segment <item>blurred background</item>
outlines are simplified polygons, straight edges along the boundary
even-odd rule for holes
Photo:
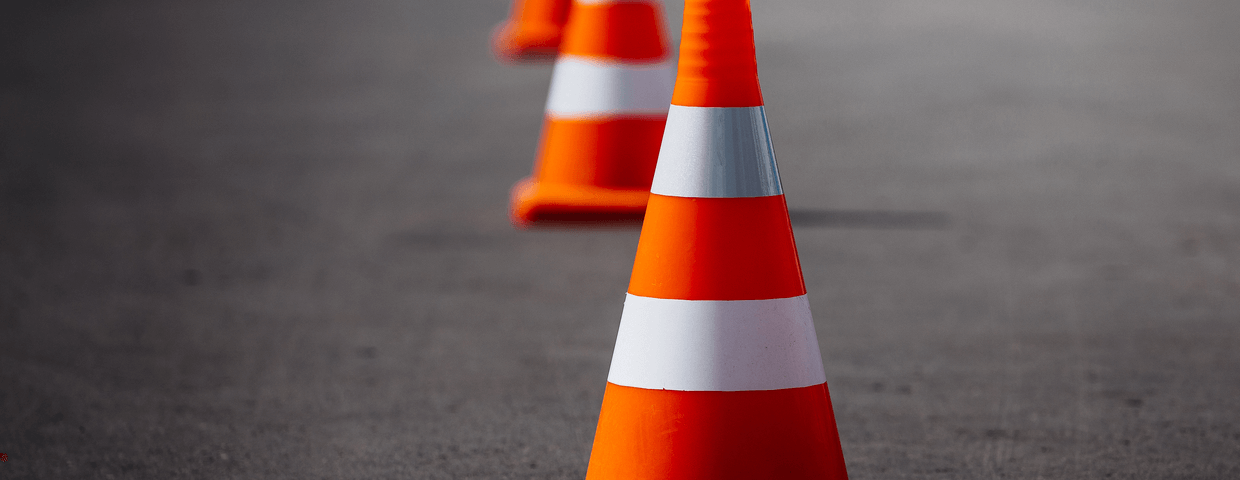
[[[507,2],[315,1],[10,1],[0,4],[0,445],[2,478],[584,478],[638,230],[513,230],[507,219],[508,188],[531,170],[551,68],[499,65],[488,53],[489,30],[509,13]],[[851,478],[1240,478],[1240,27],[1240,2],[1221,0],[778,0],[753,3],[759,73]],[[668,2],[669,30],[678,39],[681,2]]]

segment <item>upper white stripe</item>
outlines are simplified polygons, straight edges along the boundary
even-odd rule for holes
[[[621,115],[654,116],[662,117],[667,115],[673,90],[675,73],[669,62],[643,65],[600,61],[577,56],[563,55],[557,61],[553,75],[546,110],[549,115],[562,118]]]
[[[825,374],[806,296],[767,300],[707,301],[660,299],[627,294],[608,380],[615,384],[642,388],[687,391],[740,391],[797,388],[825,383]]]
[[[757,197],[783,194],[763,107],[699,107],[671,105],[651,190],[655,194],[684,197]]]

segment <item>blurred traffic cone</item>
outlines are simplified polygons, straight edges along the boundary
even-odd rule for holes
[[[540,145],[533,176],[520,181],[512,190],[511,217],[518,226],[549,222],[608,222],[622,220],[639,220],[644,212],[668,112],[674,75],[670,64],[661,4],[658,0],[575,0],[552,77]]]
[[[616,343],[587,474],[589,480],[628,479],[847,479],[846,471],[808,301],[766,121],[757,75],[749,2],[745,0],[687,0],[678,77]]]
[[[513,0],[510,18],[496,27],[492,35],[492,49],[497,58],[514,63],[549,61],[555,58],[561,41],[563,27],[569,16],[571,0]]]

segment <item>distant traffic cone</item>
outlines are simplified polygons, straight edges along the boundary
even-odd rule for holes
[[[661,3],[657,0],[575,0],[552,78],[538,155],[533,175],[513,187],[511,213],[514,223],[521,226],[547,222],[603,222],[640,219],[645,209],[672,93],[674,74],[670,65]]]
[[[789,218],[767,126],[757,73],[748,0],[686,0],[678,77],[619,330],[586,479],[847,479],[847,474]]]
[[[572,0],[513,0],[510,18],[497,26],[492,35],[492,49],[497,58],[514,63],[550,61],[556,57],[561,41],[563,28],[568,18]]]

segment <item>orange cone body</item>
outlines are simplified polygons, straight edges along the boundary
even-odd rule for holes
[[[625,304],[586,479],[847,479],[847,474],[789,218],[771,144],[757,74],[748,0],[687,0],[679,72]]]
[[[512,191],[511,217],[518,226],[564,221],[575,222],[603,222],[640,219],[645,209],[673,88],[673,74],[659,0],[577,0],[573,4],[552,79],[538,155],[532,176],[518,183]]]
[[[492,36],[492,49],[497,58],[514,63],[549,61],[556,57],[561,41],[563,28],[568,18],[572,0],[513,0],[510,18],[496,27]]]

